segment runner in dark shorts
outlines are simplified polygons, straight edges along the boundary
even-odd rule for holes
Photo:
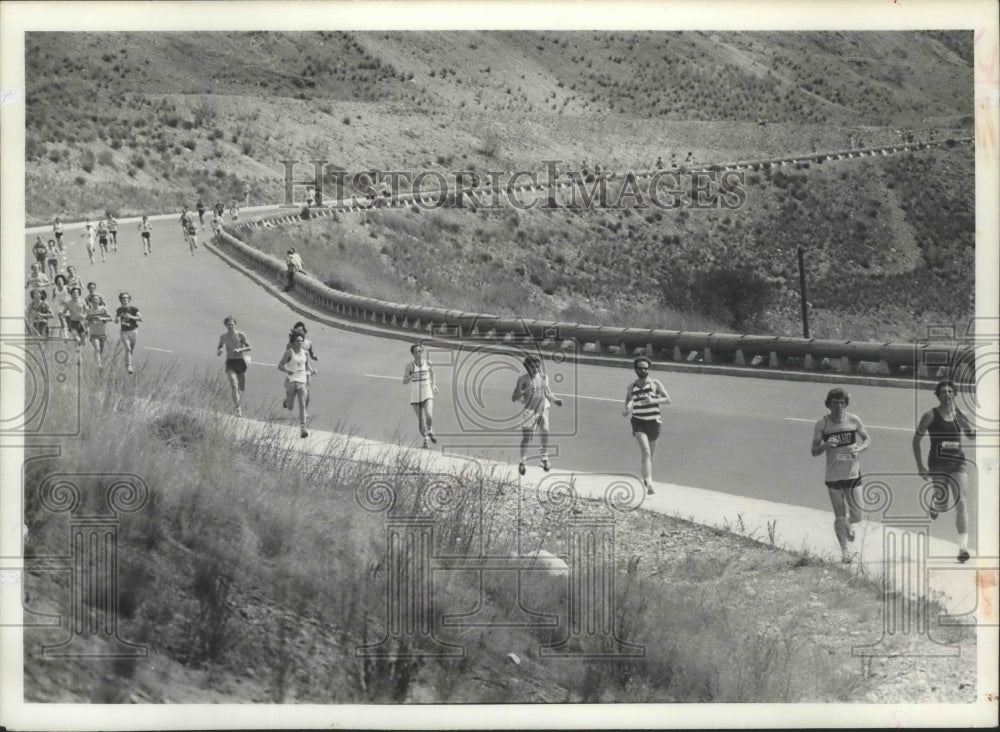
[[[653,494],[652,463],[662,421],[659,404],[670,404],[671,400],[662,383],[658,380],[648,377],[651,364],[649,358],[639,357],[634,360],[633,365],[637,378],[628,385],[626,395],[623,415],[630,418],[632,433],[636,440],[640,450],[640,463],[642,478],[648,495]]]
[[[236,416],[242,416],[241,405],[241,397],[245,389],[245,374],[247,370],[247,355],[251,350],[251,346],[243,332],[236,330],[236,322],[234,317],[230,315],[224,319],[224,324],[227,330],[220,337],[217,349],[217,356],[226,353],[225,372],[230,384]]]
[[[965,563],[970,557],[968,546],[968,522],[965,495],[968,489],[967,459],[962,448],[962,435],[974,440],[977,432],[967,417],[955,404],[957,390],[953,381],[943,380],[936,385],[935,393],[940,405],[923,414],[912,439],[912,448],[920,476],[926,481],[934,481],[933,505],[929,513],[931,520],[936,519],[940,513],[954,510],[959,543],[958,562]],[[930,439],[930,448],[926,467],[922,459],[920,442],[926,433]]]
[[[812,456],[826,455],[825,482],[835,515],[834,530],[841,552],[842,562],[846,564],[852,562],[852,556],[846,544],[855,540],[855,533],[851,525],[861,522],[861,512],[856,492],[861,479],[859,454],[871,447],[871,438],[859,417],[846,411],[850,396],[843,388],[834,388],[826,395],[825,406],[831,411],[815,423],[811,449]]]

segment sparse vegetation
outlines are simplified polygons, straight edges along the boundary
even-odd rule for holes
[[[620,518],[613,636],[585,634],[570,639],[568,650],[607,653],[640,647],[645,655],[612,659],[538,657],[535,649],[567,639],[569,602],[565,575],[524,571],[518,596],[503,576],[459,571],[435,572],[434,637],[467,648],[464,658],[406,657],[430,640],[387,635],[385,515],[376,510],[388,496],[378,486],[391,485],[400,516],[432,511],[436,556],[507,555],[515,550],[516,489],[487,464],[470,463],[440,476],[407,451],[362,456],[348,437],[315,456],[291,449],[279,426],[266,425],[237,439],[216,413],[195,411],[211,392],[210,408],[224,405],[228,397],[222,378],[198,377],[195,390],[165,371],[128,394],[119,383],[85,374],[80,438],[67,441],[59,458],[35,459],[25,464],[25,519],[30,531],[29,556],[64,552],[66,522],[43,507],[37,489],[49,471],[141,475],[149,493],[144,505],[120,519],[118,555],[123,558],[117,616],[118,637],[149,645],[150,659],[40,659],[40,646],[63,638],[64,628],[26,628],[25,690],[27,699],[42,702],[56,677],[60,699],[84,701],[175,698],[172,684],[208,674],[190,698],[219,700],[235,684],[244,698],[320,703],[429,701],[538,702],[852,701],[865,698],[861,671],[846,649],[859,638],[828,632],[844,623],[873,639],[881,637],[880,584],[851,579],[814,557],[808,561],[761,543],[642,511]],[[525,500],[520,551],[560,553],[565,529],[562,513]],[[559,625],[452,629],[441,621],[475,607],[495,618],[519,613],[521,607],[560,618]],[[33,606],[69,607],[70,584],[49,571],[24,575]],[[100,491],[85,491],[81,511],[100,513]],[[68,409],[73,393],[56,391],[52,407]],[[969,644],[975,635],[958,628],[944,631]],[[358,654],[357,649],[381,643],[382,654]],[[603,506],[582,500],[581,510],[601,512]],[[520,658],[517,670],[508,656],[514,650]],[[505,683],[512,672],[520,683]]]

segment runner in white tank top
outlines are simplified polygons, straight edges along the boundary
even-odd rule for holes
[[[435,383],[433,370],[426,358],[423,345],[418,343],[411,346],[410,350],[414,360],[407,364],[403,378],[403,384],[410,384],[410,401],[418,420],[418,428],[423,440],[423,447],[428,448],[428,439],[432,442],[437,442],[433,432],[433,394],[439,391]]]
[[[278,369],[286,374],[285,388],[286,394],[284,405],[286,409],[291,409],[294,400],[298,400],[301,433],[301,437],[307,437],[306,423],[308,416],[306,409],[306,401],[308,397],[308,375],[313,372],[307,352],[303,348],[304,337],[296,332],[291,339],[290,346],[285,352],[278,365]]]

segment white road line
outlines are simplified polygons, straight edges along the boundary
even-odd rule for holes
[[[913,432],[915,428],[906,428],[885,426],[865,424],[866,428],[871,429],[890,430],[894,431]],[[786,417],[786,420],[810,423],[814,424],[818,420],[813,419],[809,419]]]
[[[264,366],[277,367],[277,364],[264,362],[254,361],[253,360],[252,365]]]
[[[622,399],[599,397],[552,392],[557,396],[562,397],[612,402],[620,402],[624,403]],[[366,377],[394,380],[401,380],[400,377],[379,375],[375,374],[365,374]]]
[[[144,349],[168,353],[173,353],[173,351],[152,347],[147,346],[143,346]]]

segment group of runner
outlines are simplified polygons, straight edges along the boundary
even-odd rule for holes
[[[45,273],[40,271],[38,263],[33,263],[25,286],[30,295],[25,315],[29,333],[47,340],[54,337],[75,343],[78,362],[82,359],[82,352],[87,342],[92,345],[98,370],[103,369],[107,338],[107,324],[112,321],[120,325],[119,342],[125,352],[125,366],[129,374],[134,374],[133,353],[135,348],[138,324],[142,319],[140,312],[132,303],[129,292],[118,293],[119,306],[112,315],[103,296],[98,290],[96,282],[88,282],[86,286],[87,295],[83,295],[84,286],[74,266],[69,265],[64,273],[58,272],[51,283]],[[51,286],[51,298],[47,292]]]
[[[313,349],[313,345],[307,337],[307,327],[300,321],[293,324],[283,355],[276,368],[286,374],[283,407],[291,411],[297,402],[301,437],[308,437],[307,424],[308,420],[309,390],[310,377],[318,374],[310,362],[319,360]],[[223,320],[226,331],[220,336],[217,347],[217,355],[225,355],[225,373],[229,382],[231,395],[236,416],[242,416],[242,398],[246,384],[246,372],[250,362],[252,347],[245,333],[237,329],[237,321],[230,315]]]
[[[134,374],[133,359],[138,323],[143,319],[126,291],[119,294],[120,305],[112,316],[94,282],[87,283],[87,296],[74,266],[66,266],[62,224],[57,217],[53,229],[55,237],[46,244],[39,235],[33,247],[35,259],[25,284],[31,295],[26,318],[33,333],[48,339],[57,320],[64,340],[74,340],[79,353],[88,339],[92,344],[98,368],[102,368],[107,338],[106,325],[113,320],[121,326],[119,340],[125,350],[127,371]],[[912,447],[919,475],[932,485],[932,519],[945,512],[955,511],[960,563],[969,560],[967,514],[964,497],[968,480],[961,436],[974,440],[975,432],[968,418],[955,404],[956,387],[952,381],[940,381],[934,390],[940,404],[922,416],[913,437]],[[835,517],[834,532],[844,564],[853,561],[849,546],[855,539],[854,525],[862,520],[858,492],[861,482],[860,454],[871,448],[872,439],[859,416],[846,410],[851,398],[843,388],[831,389],[823,402],[830,412],[815,423],[810,453],[825,456],[825,482]],[[653,461],[662,423],[661,406],[672,402],[662,382],[650,376],[651,360],[641,356],[632,362],[636,377],[627,385],[623,415],[628,418],[639,450],[641,476],[647,494],[653,494]],[[522,408],[516,421],[521,430],[518,470],[524,476],[529,447],[536,434],[541,437],[540,465],[549,471],[549,405],[562,406],[563,402],[552,392],[540,358],[531,354],[523,360],[525,372],[518,377],[510,398]],[[292,328],[278,367],[285,375],[284,407],[291,411],[297,404],[301,437],[307,436],[310,377],[317,375],[311,362],[317,360],[303,322],[296,322]],[[410,387],[410,400],[424,448],[438,441],[433,430],[433,400],[438,388],[423,344],[412,344],[402,381]],[[252,347],[232,316],[228,316],[216,352],[226,355],[226,372],[236,415],[243,415],[241,402]],[[95,228],[87,223],[88,251],[92,264],[94,238],[103,256],[117,249],[117,223],[111,214]],[[197,229],[186,206],[181,215],[181,224],[192,254],[197,247]],[[139,225],[146,255],[150,253],[150,225],[145,215]],[[212,226],[217,233],[225,210],[216,202]],[[929,434],[930,448],[926,465],[922,457],[921,440]],[[200,228],[204,228],[205,205],[199,200],[197,206]]]
[[[951,379],[937,382],[934,392],[940,404],[922,415],[912,439],[912,449],[918,473],[931,488],[930,518],[934,520],[942,513],[954,510],[959,548],[957,558],[962,564],[970,558],[968,547],[967,510],[964,497],[967,490],[967,460],[962,447],[962,435],[975,440],[975,430],[968,418],[955,404],[957,389]],[[852,525],[862,520],[858,491],[862,480],[859,454],[871,448],[872,440],[861,419],[855,414],[846,411],[851,396],[842,388],[834,388],[828,392],[824,404],[830,411],[815,423],[811,449],[812,456],[825,455],[825,481],[835,516],[834,531],[845,565],[853,560],[848,544],[856,539]],[[925,435],[929,437],[928,460],[924,463],[921,443]]]

